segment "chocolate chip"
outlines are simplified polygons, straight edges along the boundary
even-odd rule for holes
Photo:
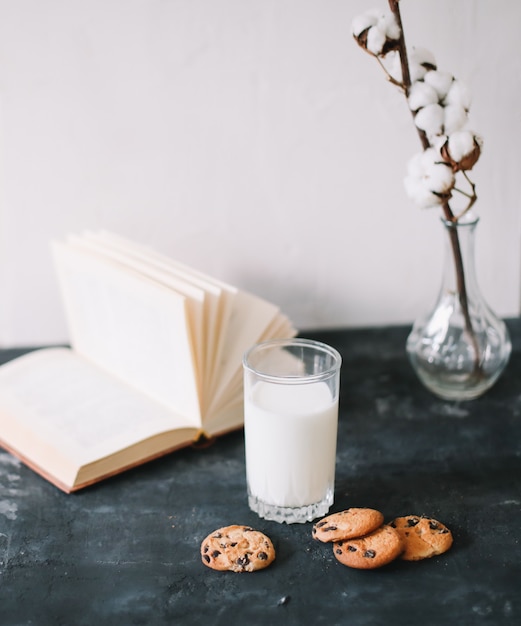
[[[342,554],[342,550],[341,547],[339,547],[335,550],[336,552],[336,553],[340,555]]]
[[[316,524],[316,528],[320,528],[328,523],[327,521],[322,521]]]
[[[376,554],[377,553],[373,550],[366,550],[363,556],[366,558],[375,558]]]
[[[438,530],[439,528],[439,526],[437,522],[432,520],[430,521],[429,522],[429,526],[431,530]]]
[[[206,563],[210,563],[210,559],[211,560],[209,556],[205,554],[205,555],[202,556],[202,557]]]
[[[448,529],[443,529],[442,531],[441,529],[441,534],[447,534],[449,532]]]
[[[221,533],[217,533],[213,535],[212,534],[212,538],[214,538],[218,539],[222,537],[222,534]]]
[[[217,558],[221,553],[220,551],[216,550],[215,550],[211,553],[211,557],[213,558]]]
[[[259,560],[266,560],[268,559],[268,555],[264,552],[259,552],[258,555]]]
[[[242,567],[246,567],[250,562],[248,554],[244,554],[243,556],[238,558],[236,563]]]
[[[204,547],[204,553],[208,552],[209,548],[208,544],[207,543]]]
[[[337,530],[337,526],[332,525],[325,528],[322,530],[325,532],[335,531]]]
[[[420,520],[417,518],[410,518],[409,520],[408,518],[407,524],[409,527],[413,527],[417,525],[418,524]]]
[[[354,546],[350,545],[349,544],[347,548],[349,552],[350,551],[353,552],[357,551],[357,548]]]
[[[229,545],[232,547],[235,547],[237,544],[237,542],[233,542]]]

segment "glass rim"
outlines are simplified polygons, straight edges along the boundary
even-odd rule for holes
[[[442,216],[441,215],[440,219],[443,225],[450,229],[456,229],[472,227],[476,226],[480,220],[480,217],[471,213],[465,215],[461,218],[455,221],[449,220]]]
[[[328,379],[339,371],[342,363],[342,358],[338,350],[323,342],[309,339],[295,337],[297,338],[286,338],[272,339],[260,342],[252,346],[244,353],[243,360],[243,368],[248,371],[256,375],[260,379],[267,382],[283,384],[307,384]],[[314,374],[294,375],[279,375],[266,373],[250,364],[249,360],[252,354],[256,352],[273,348],[281,348],[286,347],[300,347],[312,349],[318,352],[324,353],[332,357],[332,364],[322,372]]]

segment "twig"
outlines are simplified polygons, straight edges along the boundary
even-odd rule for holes
[[[400,60],[402,75],[402,83],[406,98],[408,97],[411,86],[410,70],[409,65],[406,45],[403,27],[399,5],[399,0],[389,0],[389,3],[392,14],[393,13],[400,30],[400,36],[398,42],[398,52]],[[417,127],[417,129],[424,151],[430,146],[426,133]],[[415,114],[412,112],[413,118]]]
[[[470,315],[465,275],[465,271],[457,228],[454,226],[449,228],[449,234],[454,260],[459,299],[465,323],[465,327],[471,340],[474,350],[474,374],[478,374],[480,370],[480,351]],[[400,29],[398,48],[402,73],[403,88],[406,96],[408,96],[411,85],[410,71],[403,27],[398,0],[389,0],[389,7],[395,18]],[[475,186],[469,179],[464,171],[465,177],[472,187],[473,192],[465,211],[456,218],[449,204],[448,200],[442,203],[443,214],[447,222],[457,225],[459,217],[468,211],[476,200]],[[418,129],[419,135],[424,151],[431,146],[425,131]]]

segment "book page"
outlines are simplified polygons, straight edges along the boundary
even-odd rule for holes
[[[205,430],[205,434],[211,437],[223,435],[233,430],[237,430],[243,427],[244,423],[244,408],[242,395],[236,395],[234,400],[224,406],[215,413],[213,413],[211,421]]]
[[[32,352],[0,367],[0,438],[32,462],[68,484],[72,484],[71,477],[81,466],[95,461],[157,434],[187,426],[186,419],[109,375],[67,348],[52,348]]]
[[[60,243],[54,243],[53,250],[62,291],[73,349],[79,354],[136,389],[185,416],[189,425],[200,423],[201,416],[197,379],[196,356],[190,337],[189,315],[185,296],[110,260]]]
[[[83,234],[87,239],[119,251],[128,257],[135,258],[145,261],[148,265],[170,273],[174,277],[200,289],[204,290],[206,296],[205,301],[205,312],[204,333],[201,338],[204,346],[204,368],[202,384],[202,413],[206,414],[220,371],[218,366],[220,362],[222,353],[225,348],[226,333],[234,305],[234,300],[238,291],[236,288],[170,258],[142,245],[137,244],[122,237],[105,231],[94,233],[90,232]]]
[[[204,290],[174,276],[163,268],[150,263],[138,256],[122,251],[116,246],[97,238],[89,233],[85,233],[83,237],[69,235],[67,239],[68,244],[95,254],[101,255],[140,274],[145,277],[176,291],[186,297],[188,312],[188,323],[190,330],[190,335],[196,358],[197,380],[202,381],[204,376],[206,355],[205,338],[205,307],[206,294]],[[199,386],[200,404],[202,401],[202,382]]]
[[[237,405],[243,403],[243,369],[241,363],[231,377],[225,389],[220,393],[212,407],[211,419],[205,422],[205,427],[211,432],[222,430],[226,420],[226,415],[229,414],[231,419],[237,421],[238,413]],[[292,337],[297,333],[289,321],[285,316],[281,315],[270,325],[263,336],[259,338],[259,342],[269,339]]]
[[[242,359],[245,352],[256,343],[267,338],[267,331],[278,319],[281,314],[277,306],[244,291],[240,291],[234,301],[234,307],[229,322],[220,361],[217,365],[219,372],[219,377],[212,394],[212,400],[209,410],[210,414],[219,408],[221,401],[221,395],[225,394],[234,377],[242,373]]]

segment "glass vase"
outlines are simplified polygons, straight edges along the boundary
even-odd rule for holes
[[[442,220],[445,236],[445,245],[442,283],[438,298],[432,311],[415,322],[406,344],[409,359],[421,382],[434,394],[446,400],[471,400],[485,393],[496,381],[508,363],[511,350],[511,344],[507,326],[488,306],[481,293],[476,279],[474,245],[476,227],[479,220],[469,214],[456,222]]]

